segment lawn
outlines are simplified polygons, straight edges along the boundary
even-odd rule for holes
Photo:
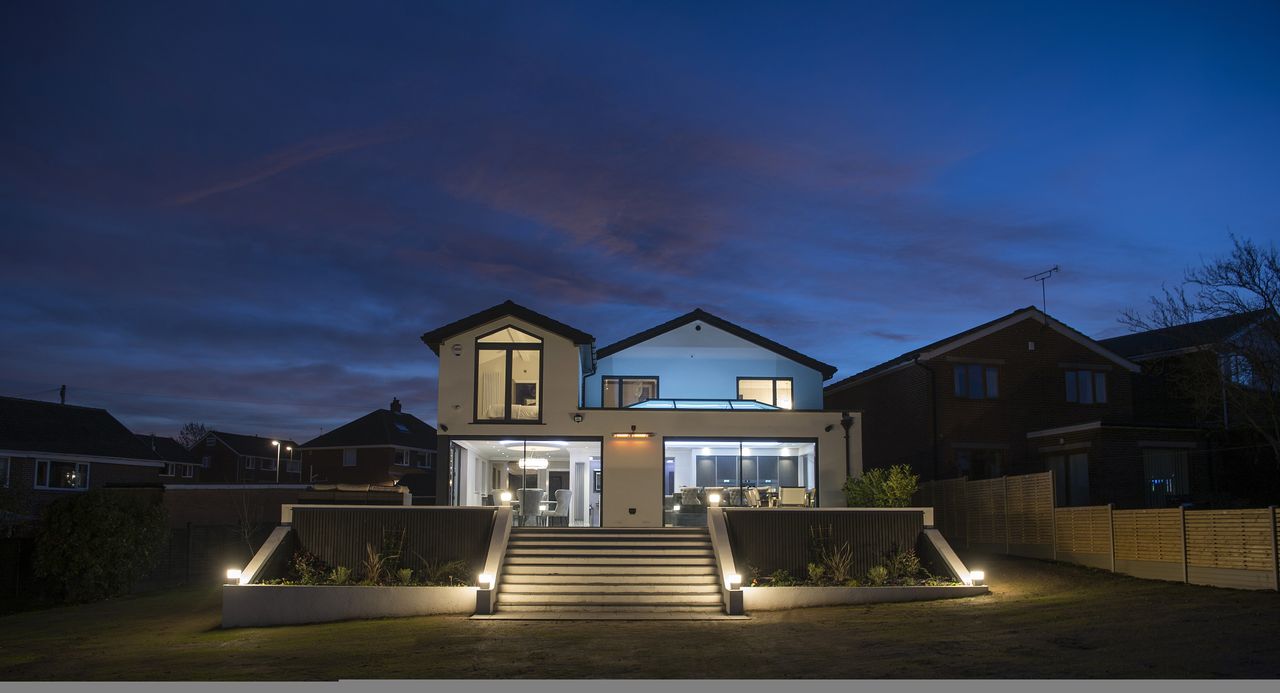
[[[0,616],[0,679],[125,680],[172,679],[505,678],[510,677],[641,678],[956,678],[960,677],[1127,678],[1275,677],[1280,674],[1280,593],[1236,591],[1135,579],[1077,567],[1025,559],[969,556],[970,564],[987,568],[993,594],[984,597],[938,602],[807,609],[754,615],[750,621],[700,622],[523,622],[471,621],[463,617],[426,617],[273,628],[219,630],[219,591],[213,588],[185,589],[88,605]]]

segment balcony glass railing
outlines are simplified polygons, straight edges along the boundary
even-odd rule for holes
[[[628,406],[629,409],[669,409],[692,410],[740,410],[773,411],[779,410],[781,408],[753,400],[711,399],[649,399]]]

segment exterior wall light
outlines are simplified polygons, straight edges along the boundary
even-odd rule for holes
[[[973,586],[985,586],[985,572],[982,570],[974,570],[969,572],[969,583]]]
[[[652,432],[636,432],[636,425],[630,425],[630,432],[616,432],[611,435],[615,438],[648,438],[654,435]]]
[[[574,413],[572,418],[575,423],[582,423],[584,419],[583,414],[579,413]]]
[[[680,512],[682,506],[678,504],[674,504],[672,510],[675,512]]]
[[[719,505],[722,496],[718,493],[710,493],[707,498],[708,504],[714,506]]]
[[[242,570],[237,568],[230,568],[226,570],[226,584],[241,584]]]
[[[510,504],[513,498],[512,492],[503,490],[499,495],[500,502],[504,504]]]
[[[484,573],[479,575],[478,584],[481,589],[492,590],[495,583],[495,578],[493,574]]]
[[[740,589],[742,586],[742,576],[739,574],[729,574],[725,576],[726,588],[730,590]]]

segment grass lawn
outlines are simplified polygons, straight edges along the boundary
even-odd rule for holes
[[[424,617],[271,628],[219,630],[220,595],[217,588],[185,589],[94,604],[0,616],[0,679],[123,680],[177,679],[500,678],[514,677],[607,678],[962,678],[1127,678],[1280,677],[1280,593],[1238,591],[1141,580],[1076,567],[1026,559],[968,556],[971,566],[986,568],[994,587],[990,596],[938,602],[822,608],[757,614],[748,622],[472,622],[463,617]]]

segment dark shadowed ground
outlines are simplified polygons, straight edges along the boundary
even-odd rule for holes
[[[990,596],[940,602],[809,609],[756,615],[747,622],[473,622],[463,617],[426,617],[273,628],[219,630],[219,590],[200,588],[0,617],[0,679],[127,680],[172,679],[501,678],[509,677],[606,678],[963,678],[1186,678],[1219,677],[1272,678],[1280,674],[1280,593],[1237,591],[1134,579],[1073,566],[1013,558],[965,556],[972,567],[985,567],[994,590]]]

